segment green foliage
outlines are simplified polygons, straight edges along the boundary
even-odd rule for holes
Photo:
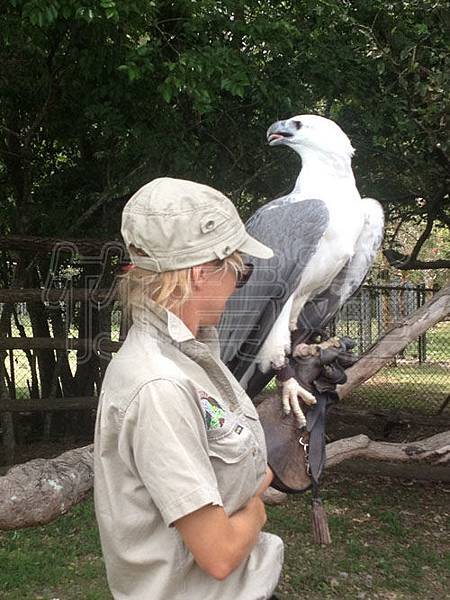
[[[211,0],[152,0],[6,0],[0,18],[1,46],[0,125],[3,134],[0,146],[0,197],[4,210],[0,220],[5,230],[38,235],[116,236],[120,211],[125,199],[141,184],[161,174],[204,180],[232,195],[245,217],[261,203],[290,189],[299,167],[298,159],[286,149],[272,150],[265,145],[265,130],[275,119],[313,111],[336,119],[351,136],[356,151],[355,168],[361,191],[382,200],[391,218],[433,215],[444,219],[445,192],[448,181],[448,142],[445,134],[448,109],[448,9],[443,0],[354,1],[318,0],[314,2]],[[85,218],[86,211],[96,202],[100,208]]]

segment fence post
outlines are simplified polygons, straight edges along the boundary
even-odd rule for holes
[[[383,331],[382,310],[382,288],[374,288],[375,296],[375,310],[376,314],[377,332],[377,338],[381,336]]]
[[[418,356],[419,364],[426,362],[426,332],[418,338]],[[418,284],[417,289],[417,307],[420,308],[425,302],[425,284]]]
[[[364,346],[363,351],[365,351],[371,346],[372,342],[372,315],[371,294],[371,290],[368,288],[362,287],[363,305],[363,320],[365,327]]]

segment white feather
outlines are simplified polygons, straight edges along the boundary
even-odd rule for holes
[[[273,366],[280,369],[284,364],[286,354],[290,352],[291,347],[289,326],[289,322],[294,295],[292,295],[285,304],[280,314],[276,320],[270,332],[260,350],[256,359],[259,364],[260,368],[263,372],[267,371]]]

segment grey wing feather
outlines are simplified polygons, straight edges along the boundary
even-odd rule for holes
[[[297,286],[304,269],[314,252],[328,224],[329,214],[324,202],[315,199],[299,201],[295,201],[293,195],[275,200],[259,209],[246,225],[249,233],[274,250],[274,258],[267,260],[248,258],[254,265],[253,274],[246,285],[235,292],[228,302],[219,327],[219,333],[222,360],[229,365],[235,376],[239,379],[253,361],[287,300]]]
[[[296,339],[296,344],[300,341],[312,330],[319,330],[325,327],[348,299],[354,294],[361,285],[370,269],[382,242],[384,226],[384,214],[381,206],[376,200],[369,198],[362,199],[365,210],[365,223],[357,241],[353,257],[335,278],[329,287],[312,300],[306,303],[298,319],[298,329],[299,335]]]

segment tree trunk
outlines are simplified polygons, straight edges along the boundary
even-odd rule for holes
[[[53,373],[55,366],[55,356],[53,350],[36,350],[41,386],[41,393],[42,397],[46,397],[50,394]],[[33,337],[44,337],[51,338],[45,306],[39,303],[27,303],[27,308],[30,318],[32,327]]]
[[[371,377],[385,365],[389,362],[403,349],[410,343],[426,332],[431,327],[449,315],[450,311],[450,284],[448,284],[419,309],[394,327],[380,338],[374,346],[366,352],[358,362],[346,371],[347,382],[336,389],[341,399],[348,395],[352,390]]]
[[[69,362],[68,353],[66,352],[56,351],[59,373],[58,373],[61,384],[62,390],[62,395],[65,397],[74,395],[75,390],[74,381]],[[68,302],[65,305],[65,320],[63,317],[61,307],[52,307],[49,311],[49,315],[52,326],[53,334],[54,338],[61,339],[67,339],[70,328],[70,319],[69,321],[70,310],[68,307]]]
[[[94,395],[94,387],[97,380],[97,376],[99,365],[98,357],[92,350],[92,348],[86,348],[85,352],[77,352],[77,365],[74,379],[77,396],[89,396]],[[81,339],[96,339],[99,332],[99,314],[98,305],[92,301],[80,302],[78,316],[78,337]],[[85,266],[86,278],[89,276],[89,271]],[[92,273],[90,277],[96,277]]]
[[[16,440],[15,436],[14,419],[12,413],[8,412],[4,413],[0,413],[0,428],[2,432],[2,446],[6,461],[11,462],[14,460],[15,445]],[[7,378],[7,374],[5,362],[7,358],[7,353],[0,351],[0,402],[2,402],[10,400],[10,395],[8,391]],[[9,329],[12,312],[12,306],[4,305],[0,319],[0,335],[6,335]]]
[[[0,478],[0,529],[15,529],[45,524],[56,519],[82,500],[93,486],[93,445],[69,451],[51,460],[36,459],[14,467],[4,476]],[[327,461],[325,466],[330,467],[357,457],[382,461],[411,462],[422,462],[432,465],[447,465],[450,461],[450,430],[416,442],[403,444],[372,441],[366,435],[360,435],[327,444],[326,451]]]

